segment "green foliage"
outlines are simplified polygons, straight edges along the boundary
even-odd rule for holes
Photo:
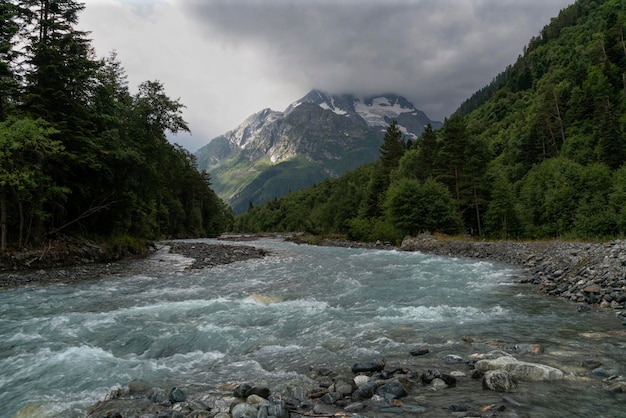
[[[516,196],[513,183],[511,184],[503,168],[497,164],[493,164],[486,174],[486,177],[491,194],[485,216],[485,227],[487,235],[504,239],[520,236],[520,225],[516,209]]]
[[[205,236],[219,233],[232,227],[233,213],[211,189],[208,175],[197,170],[195,157],[179,146],[168,143],[166,134],[189,130],[182,116],[183,104],[169,98],[160,82],[150,81],[140,84],[136,95],[129,94],[124,71],[115,54],[106,59],[96,60],[86,33],[76,30],[78,15],[85,5],[72,0],[45,1],[23,0],[19,2],[0,2],[0,15],[3,19],[0,31],[0,179],[0,219],[3,249],[10,245],[22,246],[59,233],[96,236],[104,238],[114,236],[136,236],[144,238]]]
[[[415,235],[424,232],[442,232],[448,234],[455,234],[460,232],[462,227],[462,221],[456,210],[456,206],[448,188],[442,184],[430,179],[421,184],[418,180],[408,179],[403,179],[390,186],[385,203],[386,215],[387,219],[396,229],[404,234]]]
[[[56,184],[53,179],[45,170],[46,166],[64,150],[60,141],[50,139],[57,131],[49,126],[45,121],[26,118],[20,119],[10,118],[4,122],[0,123],[0,173],[1,249],[7,248],[9,221],[19,227],[10,232],[17,233],[17,244],[19,248],[31,235],[42,232],[31,228],[41,228],[41,221],[48,216],[43,206],[52,203],[62,203],[69,191],[66,187],[61,187]],[[25,230],[28,224],[29,229]]]
[[[147,240],[127,235],[119,235],[110,238],[105,243],[104,249],[105,251],[105,258],[108,259],[114,260],[129,256],[142,256],[146,253],[148,244]]]
[[[519,211],[525,227],[525,235],[534,238],[559,237],[571,230],[573,223],[580,191],[579,188],[582,166],[564,158],[548,159],[543,163],[534,167],[530,171],[522,183],[519,198]]]

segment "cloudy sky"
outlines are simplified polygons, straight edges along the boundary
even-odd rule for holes
[[[390,92],[405,96],[433,120],[442,120],[456,110],[463,100],[488,83],[517,58],[532,37],[574,0],[83,0],[87,7],[80,17],[80,29],[89,31],[97,56],[106,56],[114,49],[127,73],[131,90],[145,80],[159,80],[164,84],[167,94],[187,106],[184,114],[193,135],[179,135],[172,139],[193,152],[215,137],[237,126],[248,116],[267,107],[281,111],[315,87],[333,93],[372,94]]]

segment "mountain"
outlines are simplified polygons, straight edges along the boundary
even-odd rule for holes
[[[362,97],[347,94],[333,95],[317,90],[313,90],[302,98],[291,104],[283,112],[266,109],[250,116],[238,127],[215,138],[195,153],[199,170],[207,170],[211,176],[213,188],[218,195],[232,206],[235,213],[243,213],[252,205],[268,201],[299,189],[313,185],[329,177],[336,177],[363,164],[377,159],[384,134],[391,121],[396,120],[406,139],[411,140],[418,138],[429,123],[435,128],[440,127],[440,122],[432,121],[405,98],[392,94]]]

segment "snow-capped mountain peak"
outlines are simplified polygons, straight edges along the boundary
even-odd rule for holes
[[[388,94],[365,97],[359,97],[349,94],[333,95],[317,90],[313,90],[301,99],[289,105],[284,112],[285,116],[292,112],[303,103],[312,103],[317,105],[321,108],[342,116],[360,118],[369,126],[381,130],[386,130],[392,120],[398,121],[398,125],[408,139],[416,139],[421,133],[425,125],[430,122],[426,115],[415,108],[413,104],[404,98],[393,94]]]
[[[390,122],[396,120],[406,139],[414,139],[420,136],[427,124],[432,124],[433,128],[439,127],[440,123],[430,121],[428,117],[405,98],[393,94],[359,97],[350,94],[332,95],[319,90],[312,90],[307,95],[291,104],[282,112],[267,108],[248,117],[237,127],[214,139],[195,153],[199,170],[210,170],[215,192],[231,205],[236,213],[245,212],[250,203],[255,204],[313,184],[329,177],[335,177],[368,162],[375,161],[379,156],[379,148]]]

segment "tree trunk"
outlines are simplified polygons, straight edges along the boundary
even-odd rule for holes
[[[19,226],[18,245],[18,249],[22,248],[24,242],[23,237],[24,239],[24,221],[23,204],[21,200],[22,199],[18,199],[19,219]]]
[[[555,91],[557,90],[553,91],[557,115],[557,119],[559,122],[561,132],[562,146],[565,142],[565,134],[563,121],[560,112],[560,107],[559,107],[557,95]]]
[[[7,246],[7,201],[6,194],[3,190],[0,194],[0,228],[1,230],[0,247],[2,251],[6,250]]]
[[[473,190],[476,215],[478,231],[479,236],[482,236],[482,232],[480,215],[480,211],[479,207],[477,194],[475,182],[474,185]]]

